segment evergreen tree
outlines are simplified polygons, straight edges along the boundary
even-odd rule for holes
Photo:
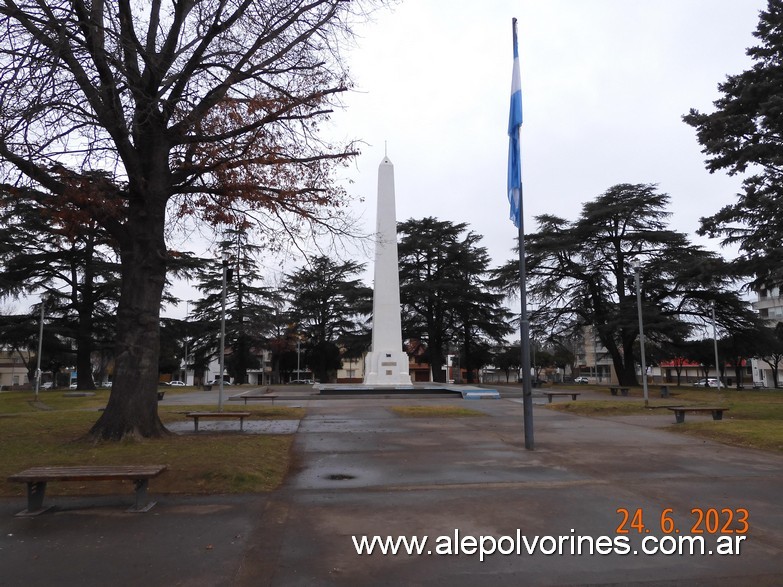
[[[449,350],[456,347],[464,358],[461,366],[473,379],[473,373],[489,359],[484,351],[487,342],[498,342],[511,332],[511,314],[502,306],[503,296],[486,287],[489,270],[489,256],[485,248],[478,246],[481,236],[467,230],[467,224],[439,220],[428,217],[420,220],[411,219],[398,224],[401,303],[403,307],[403,338],[413,338],[426,342],[428,358],[435,381],[445,381],[445,372],[442,368]]]
[[[201,366],[211,358],[219,360],[220,327],[222,315],[223,273],[226,269],[226,304],[225,367],[230,377],[237,383],[247,383],[247,371],[260,366],[258,357],[268,338],[272,333],[275,293],[260,285],[262,278],[258,269],[257,258],[261,251],[260,247],[251,243],[246,232],[242,230],[229,230],[224,235],[224,239],[218,244],[221,260],[204,260],[204,267],[197,287],[205,296],[194,303],[188,333],[192,338],[189,345]]]
[[[750,69],[736,75],[731,75],[717,87],[724,95],[714,102],[715,112],[702,113],[692,108],[684,118],[685,122],[696,129],[698,140],[707,156],[706,164],[708,171],[726,170],[730,175],[749,173],[736,203],[726,206],[711,217],[703,218],[700,234],[721,237],[724,245],[738,245],[740,250],[739,262],[745,272],[755,277],[755,287],[783,285],[783,164],[783,116],[780,111],[783,100],[783,0],[769,0],[767,10],[761,12],[759,23],[754,35],[761,43],[746,50],[755,63]]]
[[[74,342],[78,389],[94,389],[92,362],[93,351],[109,354],[115,330],[115,310],[119,292],[119,264],[111,239],[95,221],[82,223],[75,204],[59,200],[46,192],[30,190],[4,190],[0,195],[0,265],[3,277],[0,281],[0,296],[13,297],[43,292],[46,298],[48,329]],[[93,174],[96,185],[100,185],[101,174]]]
[[[591,325],[612,359],[620,384],[636,385],[634,360],[638,355],[638,315],[634,265],[638,263],[645,335],[658,343],[684,338],[694,324],[704,323],[710,315],[710,303],[714,301],[723,325],[727,328],[752,322],[752,314],[736,292],[725,290],[733,278],[728,266],[719,256],[691,244],[684,234],[668,230],[666,222],[669,197],[658,192],[653,184],[618,184],[584,206],[580,217],[574,222],[550,215],[538,216],[539,232],[526,237],[528,293],[540,308],[536,312],[552,332],[568,335],[583,325]],[[518,290],[518,262],[512,260],[499,272],[499,281],[511,292]]]
[[[365,266],[352,261],[338,263],[325,256],[319,256],[311,259],[309,267],[304,267],[286,276],[282,288],[287,298],[295,330],[305,341],[305,359],[320,381],[325,383],[334,380],[336,370],[341,366],[341,349],[348,345],[357,345],[357,337],[365,342],[359,348],[368,349],[370,340],[363,319],[372,312],[372,290],[361,283],[357,276]]]

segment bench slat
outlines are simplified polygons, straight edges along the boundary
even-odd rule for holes
[[[156,477],[167,469],[168,465],[135,465],[133,466],[56,466],[34,467],[8,477],[9,481],[25,482],[48,481],[86,480],[106,480],[147,479]]]
[[[137,513],[149,511],[156,503],[148,501],[147,492],[149,479],[157,476],[168,469],[168,465],[132,465],[106,466],[96,465],[94,466],[54,466],[34,467],[8,477],[8,481],[26,482],[27,486],[28,508],[15,515],[25,517],[36,516],[46,511],[51,507],[44,507],[43,503],[48,482],[53,481],[119,480],[130,480],[134,481],[135,505],[126,511]]]
[[[250,412],[243,412],[230,411],[226,412],[190,412],[186,414],[187,417],[196,418],[232,418],[249,417],[253,414]]]
[[[269,400],[273,401],[279,397],[275,394],[264,394],[260,395],[246,394],[241,395],[233,396],[229,399],[234,400],[244,400],[245,405],[247,405],[248,400]]]
[[[244,419],[251,416],[251,412],[227,411],[229,412],[190,412],[185,415],[193,419],[195,432],[199,432],[199,419],[203,418],[208,420],[232,418],[239,419],[240,425],[240,431],[243,431]]]

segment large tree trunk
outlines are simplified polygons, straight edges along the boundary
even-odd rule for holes
[[[89,432],[89,436],[96,440],[118,440],[129,437],[157,437],[168,433],[158,416],[157,407],[160,307],[166,275],[166,250],[164,237],[165,195],[157,198],[131,198],[128,223],[121,242],[122,272],[121,296],[118,308],[117,331],[115,354],[115,374],[108,404],[102,415]]]
[[[447,370],[443,370],[444,360],[443,345],[439,336],[429,338],[428,343],[428,355],[432,376],[433,382],[447,383]],[[430,328],[430,333],[434,332],[434,330]]]
[[[78,310],[76,339],[77,345],[76,363],[77,373],[77,387],[81,390],[89,390],[96,389],[92,374],[92,353],[94,345],[94,317],[95,307],[94,284],[95,277],[94,262],[94,243],[92,239],[88,239],[84,254],[84,273],[81,288],[74,286],[74,304]]]
[[[624,343],[622,352],[611,338],[605,338],[599,330],[599,339],[606,349],[611,357],[619,385],[624,386],[638,386],[634,365],[633,356],[633,341]]]

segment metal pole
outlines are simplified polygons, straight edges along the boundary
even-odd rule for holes
[[[226,303],[227,272],[228,258],[228,253],[224,251],[223,254],[222,279],[222,299],[220,343],[220,371],[219,394],[219,411],[222,411],[223,407],[224,375],[225,347],[225,325]]]
[[[718,347],[717,343],[716,330],[715,308],[715,304],[714,299],[711,303],[712,324],[713,330],[714,351],[715,357],[716,375],[717,383],[717,390],[720,391],[721,387],[721,374],[719,366]]]
[[[639,264],[634,265],[635,282],[637,298],[638,317],[640,336],[641,365],[643,385],[644,404],[648,407],[648,389],[646,371],[645,344],[645,340],[642,315],[641,294],[639,274]]]
[[[523,217],[523,193],[521,173],[521,155],[519,141],[519,135],[522,122],[521,87],[519,69],[517,31],[517,18],[512,18],[513,53],[514,57],[509,120],[509,162],[507,183],[509,199],[514,215],[515,224],[518,228],[520,297],[521,308],[520,319],[520,337],[523,395],[524,430],[525,448],[531,451],[534,447],[530,355],[530,329],[527,305],[524,228]]]
[[[297,369],[296,374],[297,372],[296,379],[297,381],[301,379],[300,374],[300,342],[301,341],[297,340]]]
[[[185,331],[184,346],[184,365],[183,376],[182,380],[187,386],[187,356],[188,358],[187,349],[187,337],[188,323],[189,305],[189,301],[186,301]]]
[[[521,361],[523,374],[523,413],[525,449],[534,450],[532,402],[532,396],[530,356],[529,323],[527,307],[525,248],[522,208],[520,204],[519,229],[518,233],[519,245],[519,271],[521,307],[520,324]],[[522,196],[520,187],[520,203]]]
[[[37,361],[35,389],[35,401],[37,402],[39,398],[39,393],[41,374],[41,365],[42,343],[44,319],[44,300],[42,296],[41,301],[41,309],[39,331],[39,336],[37,357]]]

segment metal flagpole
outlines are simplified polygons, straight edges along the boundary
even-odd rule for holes
[[[533,432],[532,395],[530,353],[529,319],[527,306],[524,227],[522,209],[521,157],[519,136],[522,120],[521,85],[519,67],[517,33],[517,18],[512,18],[512,25],[514,62],[512,72],[512,82],[508,131],[509,137],[508,195],[511,208],[511,218],[518,229],[519,257],[519,275],[521,310],[520,321],[520,339],[523,393],[524,430],[525,448],[531,451],[534,447]]]
[[[520,205],[519,230],[519,273],[521,308],[520,330],[521,342],[521,362],[523,374],[523,412],[525,449],[534,450],[532,399],[529,329],[529,320],[527,308],[525,250],[524,231],[522,217],[522,209]],[[522,194],[520,186],[520,203]]]

